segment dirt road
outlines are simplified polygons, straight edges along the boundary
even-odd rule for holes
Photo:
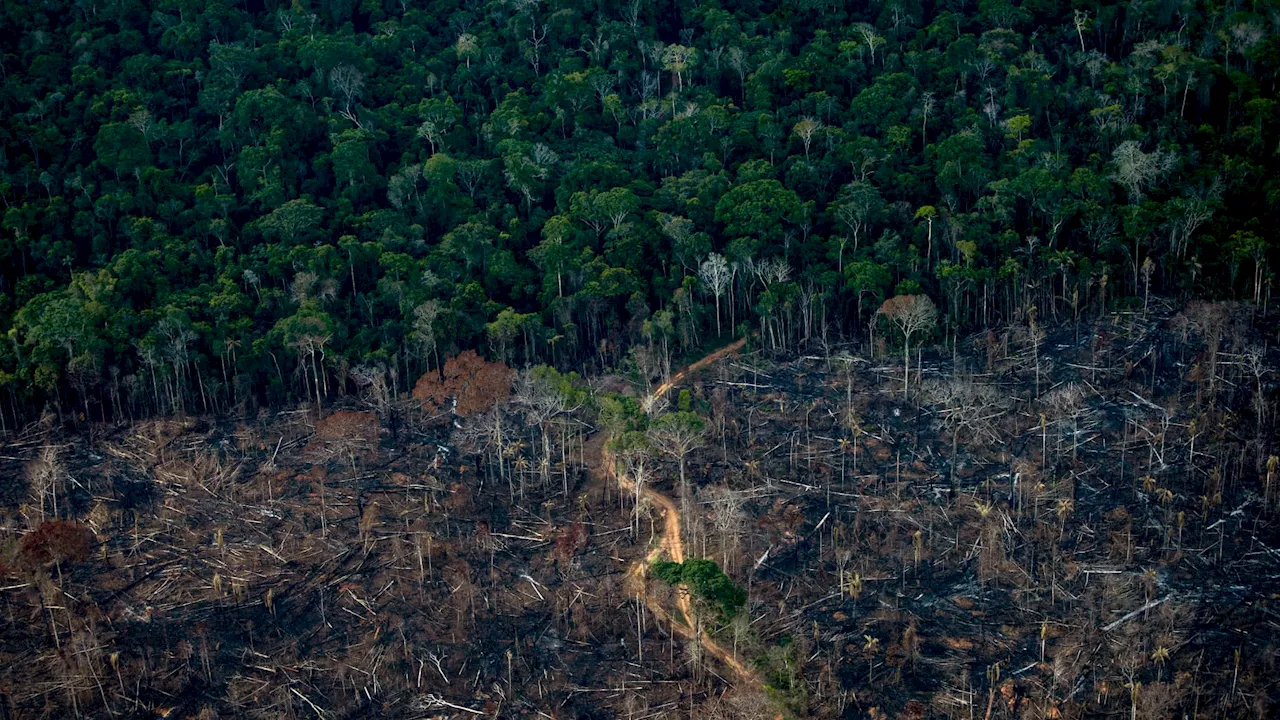
[[[693,639],[697,632],[702,649],[733,670],[740,682],[754,689],[761,689],[761,681],[754,671],[739,660],[731,651],[726,649],[704,631],[694,629],[691,624],[694,615],[689,593],[683,589],[677,593],[677,606],[680,617],[676,617],[655,598],[648,595],[645,579],[647,569],[653,561],[665,556],[673,562],[684,562],[685,554],[682,538],[682,518],[676,502],[646,485],[641,491],[653,504],[661,508],[664,518],[661,542],[643,561],[634,563],[627,573],[627,582],[630,590],[643,598],[650,611],[686,639]],[[745,345],[745,340],[739,340],[706,356],[675,373],[669,380],[654,391],[653,400],[659,399],[689,376],[719,360],[738,352]],[[634,484],[627,478],[616,473],[615,464],[606,446],[602,445],[600,465],[606,476],[614,478],[624,490],[634,493]]]

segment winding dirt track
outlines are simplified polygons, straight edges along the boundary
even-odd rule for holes
[[[646,558],[633,564],[626,574],[628,589],[642,598],[650,611],[686,639],[693,639],[697,632],[702,649],[733,670],[740,683],[758,690],[763,686],[755,672],[702,630],[695,630],[690,623],[694,616],[689,593],[682,589],[677,595],[677,607],[680,617],[676,617],[655,598],[648,595],[645,581],[646,571],[650,564],[664,555],[673,562],[684,562],[685,554],[682,539],[682,518],[676,502],[646,485],[641,492],[654,504],[662,508],[664,519],[664,528],[660,544],[650,552]],[[682,382],[686,377],[740,350],[746,342],[741,339],[706,356],[682,369],[654,391],[653,398],[658,399]],[[632,481],[616,472],[614,461],[606,446],[602,444],[600,462],[602,471],[606,476],[615,479],[622,488],[632,493],[635,489]]]

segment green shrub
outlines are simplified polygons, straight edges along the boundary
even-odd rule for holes
[[[655,561],[652,565],[652,570],[655,577],[670,585],[685,584],[694,598],[706,604],[715,611],[721,623],[728,623],[745,604],[747,599],[746,592],[727,577],[715,562],[707,559],[691,559],[683,563],[677,563],[669,561]]]

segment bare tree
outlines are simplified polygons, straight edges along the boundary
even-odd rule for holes
[[[1064,384],[1048,392],[1042,399],[1046,431],[1042,436],[1042,453],[1047,453],[1047,420],[1053,420],[1058,427],[1058,443],[1060,451],[1062,437],[1069,435],[1072,439],[1071,456],[1076,457],[1079,444],[1079,423],[1091,413],[1091,408],[1085,403],[1086,397],[1083,386],[1075,382]]]
[[[1073,23],[1074,28],[1077,33],[1080,45],[1080,51],[1082,54],[1086,52],[1083,36],[1083,31],[1089,24],[1088,12],[1078,9],[1074,12]]]
[[[65,481],[66,471],[61,459],[60,447],[52,445],[44,445],[40,450],[38,458],[26,464],[25,471],[29,484],[29,491],[39,510],[42,523],[48,516],[57,517],[59,513],[58,504],[58,491]],[[46,515],[46,505],[50,509]]]
[[[975,441],[999,442],[996,422],[1008,410],[1009,400],[992,386],[975,383],[970,379],[954,379],[927,383],[922,388],[923,397],[931,406],[935,406],[943,424],[951,430],[952,436],[950,478],[954,493],[959,491],[956,481],[959,436],[962,431],[969,432]]]
[[[423,359],[428,361],[429,368],[429,357],[432,353],[437,351],[437,334],[435,324],[441,314],[440,302],[434,298],[424,302],[415,308],[411,334],[412,341],[421,348]]]
[[[720,312],[720,299],[729,283],[731,276],[728,263],[722,255],[712,252],[699,268],[699,278],[708,288],[714,296],[716,308],[717,336],[721,335]]]
[[[924,92],[921,97],[922,129],[922,148],[927,147],[928,143],[927,138],[927,124],[929,116],[935,107],[936,103],[936,95],[932,92]]]
[[[145,108],[139,108],[130,114],[128,118],[128,124],[139,132],[143,137],[146,144],[150,147],[150,143],[155,131],[155,126],[154,119],[149,111]]]
[[[541,51],[546,39],[548,28],[547,24],[540,24],[535,21],[530,23],[530,34],[529,38],[525,43],[524,56],[529,63],[536,75],[540,75],[540,67]]]
[[[823,130],[823,123],[810,117],[806,117],[795,124],[793,131],[801,140],[805,151],[806,161],[809,160],[811,144],[815,136]]]
[[[325,347],[332,338],[332,333],[322,321],[312,316],[302,317],[288,344],[294,348],[298,356],[298,372],[302,377],[305,387],[309,384],[314,392],[318,416],[322,411],[322,395],[328,395],[327,382],[328,373],[322,369],[326,363]],[[311,371],[311,378],[307,376],[308,366]]]
[[[735,46],[728,49],[728,63],[730,67],[739,77],[740,86],[745,86],[745,76],[750,73],[753,69],[750,64],[750,60],[746,52],[740,47]]]
[[[339,114],[351,121],[358,127],[363,128],[353,107],[362,94],[365,80],[363,73],[351,65],[341,65],[331,69],[328,76],[330,87],[342,104]]]
[[[549,428],[552,421],[558,416],[576,409],[570,406],[568,397],[550,382],[547,377],[536,369],[522,371],[517,379],[513,401],[525,408],[530,418],[540,431],[543,457],[540,466],[544,484],[549,481],[551,449]],[[567,473],[564,477],[563,496],[568,498]]]
[[[871,56],[871,65],[875,65],[875,56],[877,48],[884,46],[886,42],[885,38],[877,33],[874,27],[867,23],[856,23],[854,29],[862,38],[865,45],[870,52]]]
[[[626,433],[612,441],[612,454],[621,463],[623,471],[632,483],[633,496],[632,529],[633,536],[638,534],[641,514],[653,510],[645,504],[644,488],[648,480],[649,470],[653,449],[647,436],[639,432]]]
[[[1112,179],[1123,186],[1129,194],[1130,202],[1135,204],[1142,199],[1144,189],[1172,169],[1177,159],[1173,155],[1161,149],[1157,149],[1150,153],[1143,152],[1137,140],[1127,140],[1119,145],[1113,153],[1113,162],[1115,169]]]
[[[1034,390],[1034,397],[1038,398],[1041,380],[1041,372],[1040,351],[1047,334],[1044,328],[1038,321],[1038,309],[1033,306],[1027,309],[1027,337],[1032,356],[1032,361],[1035,379]]]
[[[1223,338],[1231,323],[1232,315],[1238,309],[1234,303],[1226,302],[1211,303],[1199,301],[1188,304],[1185,314],[1190,323],[1201,335],[1205,348],[1204,370],[1207,375],[1209,395],[1213,396],[1217,389],[1219,356]]]
[[[678,464],[682,515],[686,518],[690,517],[690,494],[686,476],[686,461],[688,454],[702,445],[705,434],[705,428],[702,419],[693,412],[676,412],[660,416],[650,425],[648,436],[654,447],[660,452],[676,460]],[[685,523],[687,529],[690,523]]]
[[[736,557],[742,533],[748,518],[743,508],[744,498],[743,493],[724,486],[709,488],[710,501],[713,512],[712,523],[720,535],[723,569],[729,572]]]
[[[390,409],[392,398],[392,390],[387,383],[387,375],[383,368],[366,365],[360,365],[350,369],[347,373],[349,378],[359,391],[363,402],[372,407],[378,412],[383,413]]]
[[[910,364],[910,342],[913,335],[929,331],[937,322],[937,308],[931,299],[924,295],[894,296],[884,301],[878,313],[886,318],[902,332],[904,337],[904,396],[909,391]]]

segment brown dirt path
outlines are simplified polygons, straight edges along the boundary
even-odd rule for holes
[[[642,598],[650,611],[685,639],[693,639],[696,631],[689,622],[694,616],[690,594],[683,587],[677,594],[677,608],[681,617],[676,617],[647,592],[646,573],[650,564],[664,555],[673,562],[684,562],[685,554],[682,538],[682,517],[675,502],[647,485],[642,494],[662,510],[664,519],[661,541],[644,559],[633,564],[626,576],[628,588]],[[697,634],[703,649],[733,671],[739,682],[755,690],[763,690],[763,684],[755,672],[739,660],[732,651],[724,647],[702,630],[698,630]],[[742,349],[746,339],[740,339],[704,357],[680,370],[653,392],[652,399],[659,399],[689,376]],[[606,446],[601,444],[599,470],[605,477],[615,479],[624,490],[634,493],[634,485],[627,477],[617,474],[614,461]]]

